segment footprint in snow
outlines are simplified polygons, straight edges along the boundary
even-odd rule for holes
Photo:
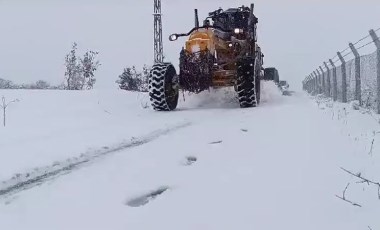
[[[188,156],[190,157],[187,157],[185,162],[184,165],[187,166],[191,166],[193,164],[197,161],[197,158],[193,156]]]
[[[159,196],[163,194],[170,189],[169,187],[165,186],[166,187],[161,187],[149,193],[132,199],[127,202],[126,204],[131,207],[141,207],[147,204],[151,201],[155,199]]]
[[[220,144],[224,141],[217,141],[209,143],[211,145]]]

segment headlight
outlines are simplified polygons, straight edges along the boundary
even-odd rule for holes
[[[174,34],[173,34],[169,36],[169,40],[172,41],[176,41],[178,39],[178,35]]]
[[[244,32],[243,29],[237,28],[235,28],[234,31],[235,34],[242,34]]]

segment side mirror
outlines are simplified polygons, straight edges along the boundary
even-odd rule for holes
[[[208,27],[210,26],[210,22],[208,19],[204,20],[203,25],[203,26]]]
[[[173,34],[169,36],[169,40],[172,41],[176,41],[178,39],[178,35],[174,34]]]

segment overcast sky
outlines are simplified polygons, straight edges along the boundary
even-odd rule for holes
[[[114,83],[124,67],[134,65],[140,67],[144,64],[151,64],[153,57],[153,0],[0,0],[0,78],[5,78],[20,83],[32,82],[42,79],[58,85],[64,79],[64,56],[70,49],[72,42],[77,42],[81,53],[88,49],[99,51],[102,65],[98,73],[98,88],[116,87]],[[349,41],[355,41],[367,34],[369,28],[380,28],[380,0],[257,0],[255,12],[259,19],[259,41],[265,54],[265,65],[278,67],[281,78],[289,80],[293,85],[302,81],[303,77],[328,58],[334,56],[337,50],[345,48]],[[172,32],[188,32],[193,26],[193,8],[199,8],[201,18],[205,17],[207,13],[220,7],[225,8],[251,4],[249,0],[232,1],[228,0],[162,0],[163,7],[164,49],[167,60],[178,63],[179,52],[184,42],[183,38],[175,42],[169,42],[167,38]]]

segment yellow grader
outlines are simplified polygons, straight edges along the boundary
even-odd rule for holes
[[[250,7],[243,6],[226,10],[219,9],[210,13],[208,17],[203,21],[203,26],[199,26],[198,9],[195,10],[195,26],[190,32],[183,34],[172,34],[169,38],[170,41],[174,41],[181,37],[189,37],[180,53],[179,74],[177,74],[174,66],[170,63],[156,63],[152,68],[149,78],[149,94],[153,109],[160,111],[171,111],[176,109],[178,102],[180,89],[194,93],[199,93],[210,88],[231,87],[235,87],[241,108],[257,107],[260,102],[260,81],[263,77],[263,55],[260,48],[257,43],[257,28],[258,18],[253,14],[254,6],[252,3]]]

